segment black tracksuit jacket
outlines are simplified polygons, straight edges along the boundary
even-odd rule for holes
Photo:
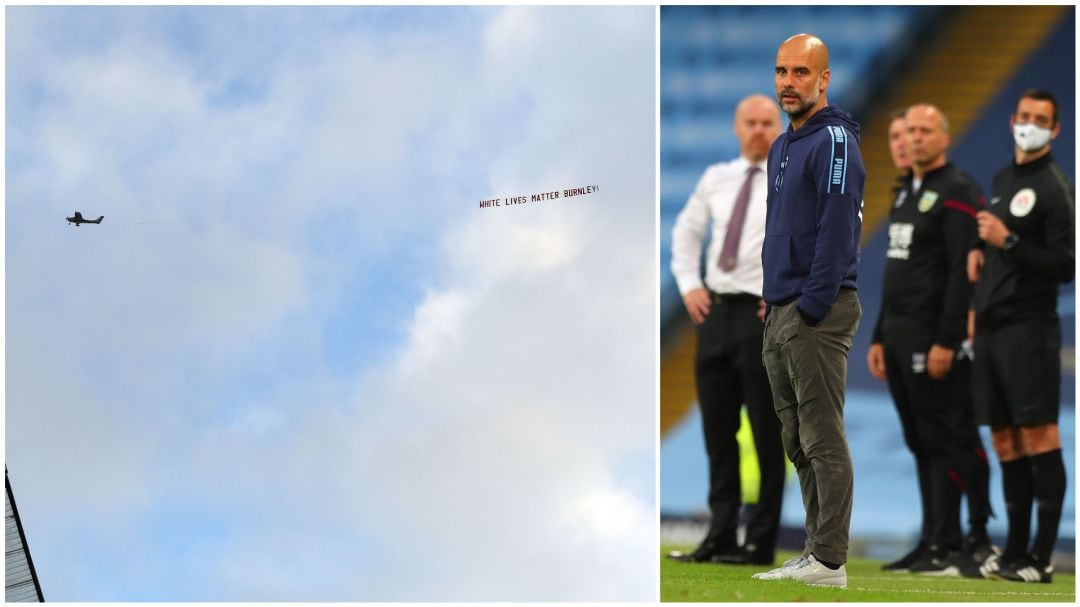
[[[1011,251],[979,243],[985,252],[985,263],[974,293],[977,329],[980,333],[1011,321],[1041,316],[1056,316],[1058,284],[1073,281],[1075,271],[1074,258],[1074,187],[1049,154],[1034,161],[1020,165],[1014,163],[998,172],[994,179],[989,210],[1003,220],[1008,229],[1020,238]]]
[[[982,208],[982,197],[977,186],[971,178],[948,162],[943,166],[925,174],[919,189],[914,191],[911,174],[902,178],[889,218],[889,245],[883,283],[883,299],[873,337],[873,343],[883,343],[883,317],[901,317],[909,327],[912,322],[933,336],[933,343],[957,350],[966,336],[966,317],[971,298],[971,287],[966,275],[966,259],[973,239],[977,239],[976,212]]]

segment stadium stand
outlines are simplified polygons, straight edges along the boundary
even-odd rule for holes
[[[30,554],[25,534],[14,499],[9,478],[5,469],[5,593],[5,602],[45,602]]]

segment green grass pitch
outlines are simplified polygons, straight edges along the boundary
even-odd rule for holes
[[[854,559],[847,563],[848,588],[844,589],[814,588],[793,580],[763,581],[750,579],[752,574],[773,567],[679,563],[663,557],[670,549],[690,551],[694,546],[663,546],[661,553],[661,602],[787,602],[792,601],[839,602],[1075,602],[1075,575],[1055,573],[1051,584],[1031,584],[960,578],[942,578],[911,574],[897,574],[880,571],[881,561]],[[779,551],[776,566],[794,556],[795,552]]]

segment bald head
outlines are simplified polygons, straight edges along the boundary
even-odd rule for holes
[[[826,93],[830,77],[828,49],[820,39],[810,34],[799,34],[784,41],[779,47],[776,60],[775,79],[777,98],[783,111],[789,115],[793,128],[798,128],[812,115],[827,104]]]
[[[945,133],[949,133],[950,129],[949,123],[946,117],[938,107],[928,103],[921,103],[910,106],[904,116],[906,121],[908,116],[914,114],[918,115],[923,119],[937,121],[939,129]]]
[[[779,111],[776,104],[770,97],[760,94],[745,97],[737,106],[735,112],[734,131],[740,143],[740,153],[754,163],[759,163],[765,160],[772,143],[780,133],[781,129]]]
[[[782,43],[777,53],[797,54],[803,56],[819,71],[823,71],[829,68],[829,54],[827,46],[820,38],[810,34],[802,33],[789,38]]]
[[[947,163],[946,150],[951,142],[948,122],[944,114],[936,107],[927,103],[920,103],[911,106],[905,114],[905,125],[907,145],[907,154],[911,161],[913,170],[918,177]]]
[[[741,113],[748,111],[764,108],[771,110],[779,117],[779,111],[773,99],[764,94],[753,94],[742,99],[736,106],[736,120]]]

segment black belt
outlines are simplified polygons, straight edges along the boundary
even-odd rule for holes
[[[752,303],[756,305],[760,302],[760,296],[746,293],[718,293],[710,291],[710,294],[712,303],[721,305],[726,304],[743,304]]]

